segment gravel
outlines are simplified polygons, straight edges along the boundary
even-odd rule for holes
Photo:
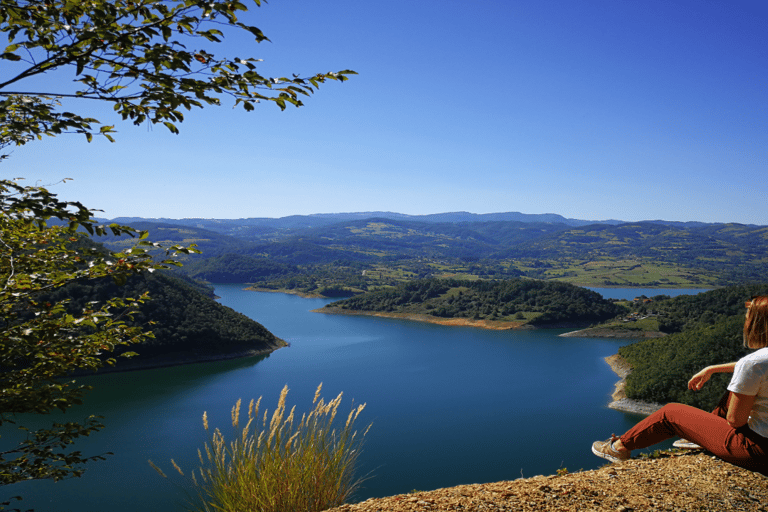
[[[691,451],[678,453],[663,453],[660,458],[639,458],[605,466],[599,469],[560,475],[543,476],[492,483],[465,485],[425,492],[418,492],[382,498],[372,498],[360,503],[344,505],[330,510],[334,512],[420,511],[598,511],[626,512],[651,510],[688,511],[768,511],[768,478],[764,475],[734,466],[701,451]]]

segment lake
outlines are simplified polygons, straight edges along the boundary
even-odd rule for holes
[[[693,295],[704,292],[709,291],[709,288],[704,289],[700,288],[673,289],[657,288],[598,288],[588,287],[586,288],[600,293],[604,298],[613,299],[619,299],[630,300],[643,295],[647,297],[653,297],[657,295],[667,295],[671,297],[675,297],[681,295]]]
[[[112,374],[82,379],[95,387],[82,407],[36,420],[80,420],[89,414],[104,415],[107,429],[75,445],[86,454],[114,452],[106,461],[90,463],[84,477],[61,482],[37,482],[12,485],[6,496],[23,495],[22,507],[45,511],[184,511],[186,482],[171,468],[171,457],[187,471],[196,468],[197,452],[206,439],[200,418],[205,410],[212,425],[230,433],[230,409],[238,398],[246,400],[263,396],[262,407],[274,408],[283,385],[289,385],[288,403],[308,412],[317,385],[322,382],[326,401],[344,391],[341,410],[346,414],[354,403],[368,404],[358,421],[360,431],[372,422],[361,459],[360,473],[370,475],[357,499],[464,484],[504,480],[553,473],[563,466],[571,471],[598,468],[606,462],[590,453],[591,442],[624,432],[642,417],[606,408],[617,377],[603,360],[627,341],[558,337],[566,330],[492,331],[466,327],[450,327],[393,319],[311,313],[331,301],[274,293],[246,292],[238,285],[216,285],[222,303],[257,320],[292,345],[263,357]],[[162,479],[147,463],[148,458],[163,468],[171,479]],[[618,289],[609,289],[605,294],[612,298]],[[655,290],[655,294],[674,290]]]

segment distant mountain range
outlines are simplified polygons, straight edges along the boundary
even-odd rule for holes
[[[296,215],[277,218],[206,219],[200,218],[186,218],[182,219],[160,218],[122,217],[112,219],[111,222],[130,225],[140,222],[148,222],[190,226],[230,234],[231,229],[245,227],[275,229],[300,229],[326,226],[342,222],[376,218],[392,220],[404,220],[428,223],[467,223],[490,222],[515,222],[560,224],[575,227],[598,224],[609,225],[619,225],[628,222],[614,219],[599,221],[567,218],[557,214],[528,214],[517,212],[478,214],[466,212],[451,212],[423,215],[411,215],[392,212],[375,211],[375,212],[329,213],[306,215]],[[644,222],[676,227],[700,227],[709,225],[713,223],[649,220]]]
[[[654,285],[691,284],[719,285],[761,280],[768,274],[768,226],[716,223],[663,221],[623,222],[618,220],[596,221],[570,219],[554,214],[525,214],[516,212],[485,214],[458,212],[427,215],[410,215],[388,212],[359,212],[248,219],[172,219],[116,218],[114,222],[149,231],[149,239],[167,246],[197,244],[204,254],[187,268],[189,272],[221,277],[221,271],[211,266],[219,263],[238,270],[231,275],[263,276],[268,271],[283,281],[287,272],[303,279],[310,270],[267,269],[262,262],[247,262],[242,259],[201,263],[201,259],[230,255],[267,259],[272,263],[290,266],[329,265],[328,274],[338,274],[341,267],[355,265],[358,273],[384,265],[393,268],[408,260],[408,270],[416,275],[435,275],[445,271],[446,265],[480,264],[486,271],[473,274],[500,276],[499,272],[539,279],[571,279],[579,283]],[[133,241],[123,238],[100,241],[112,250],[126,249]]]

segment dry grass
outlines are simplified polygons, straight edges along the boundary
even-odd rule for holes
[[[233,439],[229,442],[218,428],[210,432],[206,413],[203,414],[203,425],[212,437],[198,453],[201,466],[190,476],[197,493],[193,506],[193,510],[239,512],[248,511],[277,512],[300,511],[305,512],[318,511],[343,504],[362,482],[355,475],[355,468],[363,440],[370,426],[360,435],[352,428],[365,404],[352,408],[342,426],[336,429],[335,422],[343,394],[327,403],[320,397],[322,383],[317,389],[313,401],[314,409],[297,420],[294,406],[289,412],[286,405],[287,385],[281,392],[277,407],[269,417],[267,409],[260,413],[261,398],[249,401],[246,425],[241,427],[241,399],[232,408]],[[172,459],[172,464],[180,474],[185,475]]]

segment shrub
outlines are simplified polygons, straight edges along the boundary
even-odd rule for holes
[[[269,420],[266,409],[260,421],[259,412],[261,398],[248,404],[248,422],[240,430],[240,399],[232,409],[232,424],[235,431],[234,440],[227,442],[218,428],[214,430],[203,451],[198,450],[201,466],[191,477],[199,498],[193,508],[200,511],[248,511],[277,512],[300,511],[305,512],[320,511],[343,504],[363,481],[355,476],[356,465],[363,440],[371,425],[359,437],[352,426],[365,405],[353,406],[342,428],[335,428],[334,422],[343,394],[326,404],[320,396],[322,384],[317,389],[313,401],[314,409],[297,422],[294,416],[295,407],[286,415],[287,386],[282,390],[277,407]],[[203,413],[204,428],[209,431],[207,416]],[[173,466],[184,475],[176,463],[172,460]],[[165,475],[149,461],[161,475]]]

